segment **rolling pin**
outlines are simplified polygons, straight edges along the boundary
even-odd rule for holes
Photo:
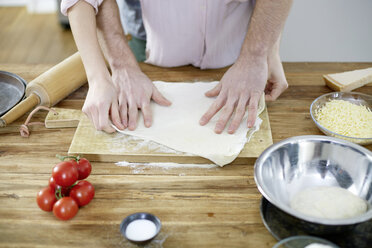
[[[39,104],[44,106],[51,107],[63,99],[87,82],[87,79],[83,64],[79,53],[77,52],[60,63],[51,68],[27,84],[26,91],[26,98],[21,102],[0,118],[0,127],[4,127],[23,115]]]

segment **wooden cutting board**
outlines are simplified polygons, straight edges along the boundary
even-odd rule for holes
[[[204,158],[197,156],[175,151],[157,143],[137,139],[131,136],[119,133],[109,134],[100,131],[96,131],[89,119],[79,110],[63,109],[55,108],[59,115],[54,115],[51,111],[46,118],[46,126],[52,128],[73,127],[78,123],[77,128],[70,146],[68,153],[70,155],[82,155],[91,161],[112,162],[124,161],[131,162],[164,162],[187,163],[212,163]],[[267,109],[265,108],[260,117],[263,121],[261,125],[260,130],[254,133],[249,143],[247,143],[237,159],[232,163],[244,163],[255,159],[269,146],[273,144],[271,131]]]

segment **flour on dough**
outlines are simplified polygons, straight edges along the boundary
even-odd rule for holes
[[[351,218],[362,214],[367,211],[367,202],[345,189],[338,187],[324,187],[318,187],[308,188],[299,192],[295,195],[291,201],[290,206],[294,209],[304,214],[311,216],[320,218],[333,219],[338,219]]]
[[[151,140],[176,150],[207,158],[218,165],[223,166],[233,161],[238,155],[254,132],[258,130],[262,120],[258,117],[254,127],[250,131],[247,127],[247,112],[237,131],[233,134],[228,134],[226,130],[221,134],[216,134],[214,130],[219,114],[216,115],[207,125],[203,126],[199,125],[199,121],[201,117],[208,109],[215,99],[206,97],[204,93],[214,87],[219,82],[175,83],[169,83],[157,81],[154,84],[164,96],[172,102],[171,106],[167,107],[152,103],[153,123],[150,128],[146,128],[143,123],[143,118],[141,114],[136,130],[132,131],[115,129],[122,133],[142,138],[146,140]],[[264,110],[264,97],[260,101],[258,115]]]

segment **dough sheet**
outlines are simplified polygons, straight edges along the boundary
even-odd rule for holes
[[[157,105],[153,101],[151,105],[153,116],[153,124],[149,129],[144,126],[142,114],[139,118],[137,127],[135,131],[124,130],[120,130],[115,127],[117,131],[128,135],[132,135],[147,140],[151,140],[176,150],[200,156],[208,159],[220,166],[230,163],[239,155],[245,144],[250,139],[254,132],[258,130],[262,120],[258,117],[254,127],[250,129],[247,128],[247,112],[238,130],[233,134],[227,134],[227,126],[221,135],[214,132],[215,125],[218,120],[219,113],[205,126],[198,125],[201,117],[208,109],[215,99],[206,97],[204,93],[213,88],[218,82],[172,83],[156,81],[154,84],[164,96],[172,102],[172,105],[168,107]],[[260,101],[258,115],[263,111],[265,106],[263,96]]]

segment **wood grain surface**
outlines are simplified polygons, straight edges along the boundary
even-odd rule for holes
[[[59,221],[51,214],[39,210],[35,201],[36,193],[47,184],[53,165],[58,162],[55,154],[66,154],[76,128],[53,129],[37,126],[31,128],[31,135],[28,139],[20,137],[18,128],[27,116],[23,117],[8,127],[0,129],[0,247],[138,247],[125,241],[119,232],[119,225],[123,218],[132,213],[140,211],[151,212],[159,217],[163,225],[160,235],[145,247],[270,247],[277,242],[265,228],[259,215],[259,204],[261,196],[256,187],[253,175],[253,163],[229,165],[223,168],[204,169],[200,168],[177,168],[171,169],[142,167],[138,169],[127,167],[120,167],[112,163],[93,162],[93,173],[88,179],[96,188],[96,196],[89,205],[81,209],[75,218],[66,222]],[[277,101],[268,104],[268,110],[274,142],[297,135],[321,134],[310,118],[309,109],[311,102],[320,95],[332,91],[324,85],[323,74],[368,67],[372,64],[344,63],[288,63],[284,65],[290,86]],[[142,69],[153,80],[176,81],[194,81],[219,80],[225,70],[200,70],[190,67],[170,68],[159,68],[147,65],[141,65]],[[0,64],[0,69],[16,73],[30,81],[52,65],[44,65]],[[57,107],[80,109],[87,90],[86,85],[59,103]],[[372,94],[372,84],[355,91]],[[40,112],[35,117],[35,121],[43,121],[47,112]],[[372,151],[372,146],[366,147]]]
[[[68,56],[77,51],[71,31],[63,28],[59,25],[57,13],[39,14],[35,14],[27,12],[27,7],[6,7],[0,6],[0,63],[26,63],[31,64],[46,63],[56,64]]]

